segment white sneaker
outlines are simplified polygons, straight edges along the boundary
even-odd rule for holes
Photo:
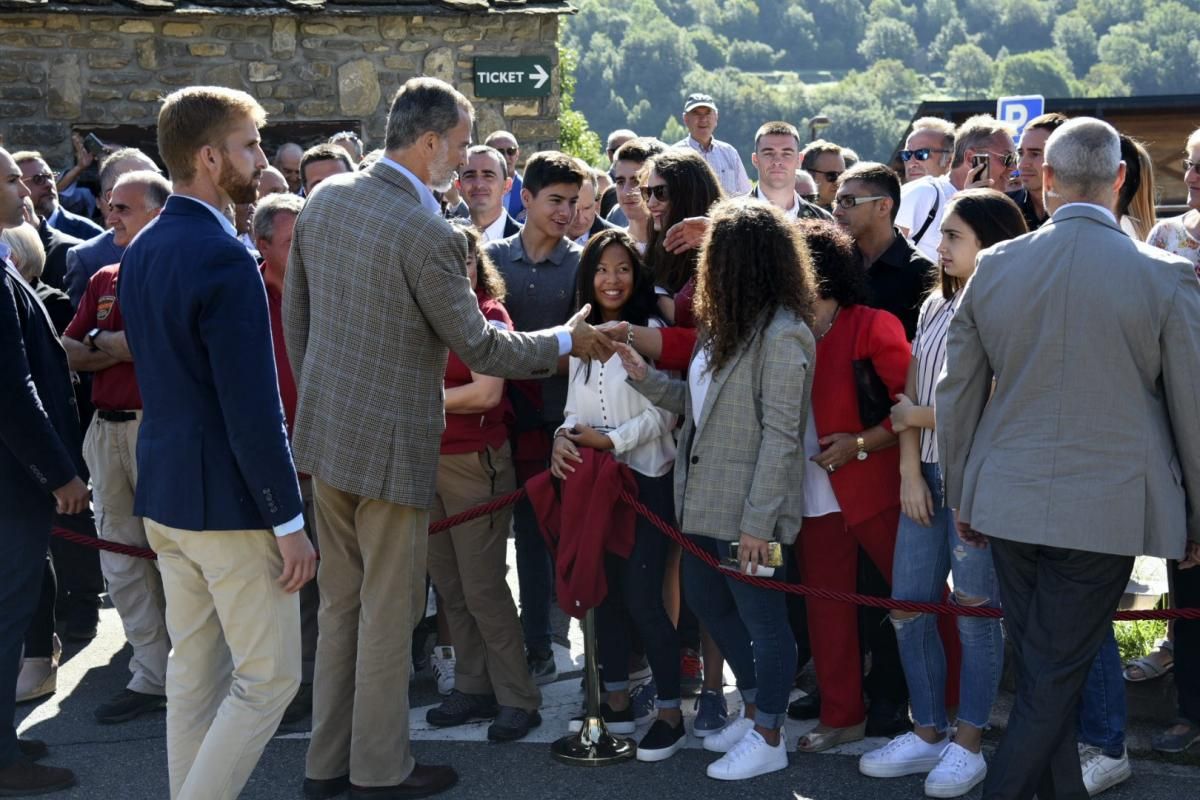
[[[913,732],[908,732],[893,739],[882,747],[866,753],[859,758],[859,770],[862,775],[877,778],[892,778],[916,774],[926,774],[938,766],[944,753],[951,742],[948,738],[930,745]]]
[[[1128,779],[1131,775],[1131,768],[1126,750],[1119,759],[1106,756],[1100,748],[1080,743],[1078,747],[1084,784],[1090,796],[1094,796]]]
[[[749,731],[735,746],[719,759],[708,766],[706,772],[708,777],[720,780],[744,780],[784,769],[788,766],[786,739],[781,728],[779,744],[770,746],[761,735],[752,727]]]
[[[747,735],[754,727],[754,721],[743,716],[730,722],[722,729],[703,738],[703,748],[711,752],[727,753]]]
[[[937,798],[955,798],[964,795],[985,779],[987,772],[987,765],[982,753],[972,753],[956,743],[950,743],[946,748],[940,761],[926,778],[924,787],[926,796]]]
[[[449,695],[455,687],[455,667],[456,661],[453,646],[434,646],[430,660],[432,671],[436,679],[438,694],[445,696]]]

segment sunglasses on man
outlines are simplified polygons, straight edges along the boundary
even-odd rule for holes
[[[844,172],[838,171],[818,171],[808,170],[810,175],[823,177],[826,182],[831,183],[836,183]]]
[[[914,150],[906,149],[899,151],[898,155],[903,162],[908,162],[914,158],[918,161],[928,161],[933,153],[947,154],[953,151],[946,149],[924,148],[919,148]]]
[[[1014,153],[1006,153],[1002,154],[989,151],[979,151],[997,159],[1007,168],[1011,168],[1016,166],[1018,162],[1018,156]]]
[[[868,196],[839,195],[834,198],[834,204],[845,211],[867,202],[888,199],[889,196],[880,195]]]
[[[665,184],[654,186],[643,186],[639,187],[640,192],[645,202],[649,202],[652,197],[660,202],[669,202],[669,197],[668,186]]]
[[[56,182],[56,176],[52,173],[39,173],[22,179],[25,183],[43,186]]]
[[[495,147],[494,149],[503,154],[510,157],[516,156],[519,151],[519,147]]]

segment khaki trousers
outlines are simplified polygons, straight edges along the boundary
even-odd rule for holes
[[[148,539],[159,557],[167,603],[167,624],[173,645],[167,668],[167,743],[171,800],[231,800],[239,795],[298,687],[300,678],[300,636],[298,595],[284,593],[276,582],[282,570],[282,559],[271,530],[185,532],[145,519]]]
[[[353,784],[366,787],[389,786],[404,782],[416,764],[410,752],[408,683],[411,666],[412,630],[424,614],[428,511],[344,492],[314,477],[313,488],[321,547],[318,581],[320,586],[319,630],[313,691],[313,728],[306,764],[306,777],[321,780],[349,775]]]
[[[508,530],[511,517],[511,507],[430,536],[428,569],[445,613],[455,651],[455,689],[470,694],[495,694],[498,704],[532,711],[540,707],[541,697],[527,667],[523,634],[511,592],[505,578]],[[481,452],[440,456],[437,480],[437,494],[431,520],[436,521],[487,502],[516,488],[509,444],[505,443],[499,450],[489,448]]]
[[[120,616],[127,639],[133,651],[129,666],[132,677],[127,685],[129,689],[146,694],[164,695],[170,641],[165,620],[165,603],[161,575],[154,561],[101,551],[99,558],[109,595]],[[83,455],[91,475],[96,528],[101,539],[146,548],[148,542],[142,518],[133,515],[134,494],[137,481],[136,447],[141,418],[140,411],[136,420],[112,423],[94,416],[83,443]]]

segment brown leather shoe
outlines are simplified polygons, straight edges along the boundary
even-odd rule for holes
[[[37,761],[45,757],[48,753],[48,745],[43,741],[35,739],[18,739],[18,745],[20,754],[31,761]]]
[[[68,788],[75,785],[76,780],[73,772],[68,769],[40,765],[34,763],[22,755],[10,765],[0,770],[0,797],[9,796],[19,796],[48,793]]]
[[[439,793],[455,785],[458,779],[457,773],[450,766],[436,765],[421,765],[417,764],[405,782],[393,786],[363,787],[351,784],[349,796],[352,800],[403,800],[426,797]]]

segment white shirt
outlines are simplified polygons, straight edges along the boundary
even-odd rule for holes
[[[707,149],[691,136],[673,145],[676,147],[688,147],[700,154],[716,174],[725,192],[734,197],[749,194],[752,185],[740,156],[732,145],[713,138]]]
[[[697,349],[689,366],[688,377],[689,391],[691,395],[693,424],[698,426],[706,399],[707,392],[712,382],[712,375],[708,368],[708,356],[704,347],[700,345]]]
[[[786,209],[782,209],[786,215],[794,219],[799,219],[800,199],[799,194],[793,190],[793,198],[792,205]],[[752,197],[773,204],[771,200],[763,193],[761,185],[756,187],[751,193]]]
[[[504,231],[507,221],[507,213],[502,209],[496,220],[481,231],[484,242],[498,241],[505,238]]]
[[[606,434],[613,443],[612,456],[640,474],[650,477],[658,477],[670,472],[677,452],[673,432],[676,416],[657,407],[626,382],[627,375],[619,356],[615,354],[606,362],[592,361],[589,373],[586,363],[572,356],[569,362],[569,383],[563,423],[559,430],[572,428],[581,423]]]
[[[811,461],[812,457],[819,455],[821,451],[813,411],[810,405],[804,440],[804,447],[806,459],[803,482],[804,500],[804,517],[817,517],[840,512],[840,506],[833,491],[828,472]]]
[[[958,191],[947,175],[933,178],[926,177],[904,184],[901,189],[901,198],[895,225],[908,231],[907,239],[911,242],[924,225],[930,211],[937,201],[937,212],[915,248],[936,264],[938,260],[937,251],[942,236],[940,228],[948,202]]]
[[[442,217],[441,206],[430,189],[413,173],[401,164],[384,155],[378,160],[399,172],[411,182],[416,190],[421,204],[437,216]]]

